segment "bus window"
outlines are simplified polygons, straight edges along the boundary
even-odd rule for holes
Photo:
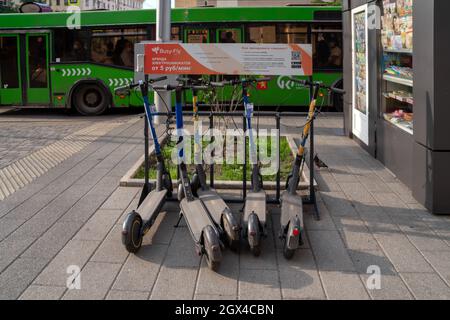
[[[248,28],[249,38],[248,36],[249,41],[247,42],[252,43],[276,43],[276,26],[274,25],[267,25],[265,26],[251,26]]]
[[[277,27],[278,30],[277,35],[277,43],[287,43],[304,44],[308,43],[308,29],[306,25],[290,24],[278,24]]]
[[[171,30],[171,40],[175,41],[179,41],[180,39],[180,27],[172,27]]]
[[[32,88],[47,88],[47,42],[45,38],[40,35],[35,36],[30,36],[28,39],[28,62],[29,82],[30,80],[29,87]]]
[[[209,43],[209,30],[207,29],[190,29],[186,30],[186,43]]]
[[[55,29],[55,39],[58,39],[55,42],[55,58],[56,62],[83,62],[88,60],[88,55],[89,35],[86,30],[75,30],[71,31],[66,29]]]
[[[19,88],[19,80],[17,46],[17,37],[4,36],[0,36],[0,82],[1,88],[5,89],[12,88]]]
[[[342,32],[339,26],[328,26],[322,25],[320,26],[314,26],[312,32],[312,38],[314,62],[314,67],[317,69],[342,69],[343,62],[342,43]]]
[[[145,40],[147,33],[145,29],[141,28],[134,28],[130,29],[121,29],[99,30],[92,30],[91,45],[91,60],[97,63],[119,65],[117,66],[133,67],[134,63],[134,44]]]
[[[218,37],[217,41],[220,43],[242,43],[241,29],[219,29],[217,33]]]

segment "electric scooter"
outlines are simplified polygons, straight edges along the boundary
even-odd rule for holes
[[[212,218],[210,213],[202,201],[194,196],[191,188],[191,184],[188,176],[186,162],[185,163],[183,128],[184,128],[182,106],[182,94],[183,90],[205,90],[209,88],[205,86],[200,86],[184,85],[180,83],[177,85],[170,85],[154,87],[155,90],[168,91],[175,91],[176,97],[176,124],[178,139],[177,145],[178,161],[178,169],[180,178],[180,182],[177,195],[180,202],[180,218],[176,226],[177,228],[183,217],[184,217],[188,227],[196,245],[196,250],[199,255],[205,255],[208,266],[211,270],[218,271],[222,258],[222,252],[223,244],[220,239],[220,231]]]
[[[313,82],[291,78],[290,80],[305,86],[312,86],[313,90],[307,120],[303,130],[301,141],[293,165],[292,171],[288,178],[286,191],[282,194],[281,201],[281,220],[280,222],[281,228],[279,236],[283,243],[283,254],[286,259],[292,259],[296,251],[303,243],[304,228],[303,211],[303,202],[301,197],[297,192],[305,160],[305,148],[310,132],[311,125],[318,113],[316,106],[319,90],[322,88],[337,94],[345,94],[343,90],[333,87],[326,86],[319,82]]]
[[[182,79],[178,78],[187,85],[192,87],[192,93],[193,97],[192,101],[193,109],[194,137],[194,157],[196,165],[195,173],[192,178],[191,188],[193,192],[203,203],[210,214],[218,229],[223,242],[226,242],[231,250],[236,251],[239,249],[240,239],[240,228],[239,221],[236,219],[231,210],[215,189],[211,188],[211,186],[207,184],[206,175],[203,164],[201,150],[202,150],[201,141],[201,133],[199,127],[200,122],[199,120],[197,100],[198,101],[198,86],[212,89],[225,86],[219,82],[206,82],[201,79],[196,80],[191,78]]]
[[[263,180],[260,171],[260,167],[257,154],[257,147],[252,127],[253,107],[249,97],[249,87],[259,82],[266,82],[272,80],[269,78],[256,78],[254,79],[242,79],[232,80],[227,83],[234,85],[241,85],[245,112],[247,131],[249,135],[250,161],[252,165],[251,184],[251,189],[247,194],[244,208],[243,223],[243,235],[247,238],[250,249],[254,256],[260,256],[261,252],[261,238],[266,235],[266,216],[267,212],[266,205],[266,193],[263,187]]]
[[[122,241],[127,250],[131,253],[137,253],[142,245],[143,238],[153,225],[163,206],[167,198],[171,198],[173,190],[170,174],[165,165],[153,120],[153,113],[149,101],[148,95],[149,87],[152,88],[152,84],[167,79],[167,77],[162,77],[154,79],[149,79],[146,75],[145,81],[141,81],[137,84],[132,84],[128,86],[116,89],[116,94],[120,94],[125,90],[132,90],[133,88],[140,87],[144,103],[145,114],[145,183],[140,198],[137,209],[128,214],[123,224],[122,231]],[[149,164],[149,155],[148,134],[149,128],[154,146],[157,163],[156,168],[157,173],[156,186],[151,192],[150,187],[148,174]]]

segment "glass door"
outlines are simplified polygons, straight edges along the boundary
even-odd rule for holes
[[[26,91],[26,104],[31,105],[44,105],[50,103],[49,69],[49,37],[48,33],[27,33],[25,39],[26,43],[25,47],[26,67],[26,76],[27,80]]]
[[[21,78],[19,46],[19,36],[11,34],[0,34],[0,105],[21,105],[23,101],[22,98],[22,83]]]

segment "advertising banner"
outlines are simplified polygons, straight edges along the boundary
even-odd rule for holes
[[[260,75],[269,76],[273,75],[304,76],[312,75],[312,46],[308,44],[236,44],[232,43],[212,44],[166,44],[146,43],[145,47],[144,70],[145,74],[161,74],[165,75],[178,74],[214,75],[218,74],[229,75]]]

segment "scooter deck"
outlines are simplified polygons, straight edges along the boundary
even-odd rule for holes
[[[281,222],[280,220],[282,226],[286,226],[289,222],[292,217],[298,216],[300,220],[301,225],[302,229],[304,227],[303,212],[303,203],[302,199],[300,195],[293,195],[287,192],[283,192],[281,199]]]
[[[207,210],[203,204],[201,200],[197,199],[192,201],[188,201],[185,197],[180,203],[180,208],[183,215],[190,230],[192,235],[196,242],[200,241],[203,230],[208,225],[214,226],[214,223],[211,218]]]
[[[203,203],[209,212],[211,216],[216,223],[220,224],[221,218],[223,214],[227,209],[231,211],[223,199],[219,195],[216,190],[212,189],[206,190],[199,190],[198,193],[199,198]]]
[[[259,220],[262,225],[265,225],[266,221],[266,194],[264,190],[260,190],[262,191],[256,192],[252,191],[248,192],[245,204],[244,215],[244,221],[247,222],[249,217],[253,212],[257,215]]]
[[[155,214],[159,213],[159,212],[164,204],[167,193],[165,189],[161,191],[153,191],[149,193],[141,205],[137,208],[137,212],[142,216],[143,220],[149,220],[154,217]]]

